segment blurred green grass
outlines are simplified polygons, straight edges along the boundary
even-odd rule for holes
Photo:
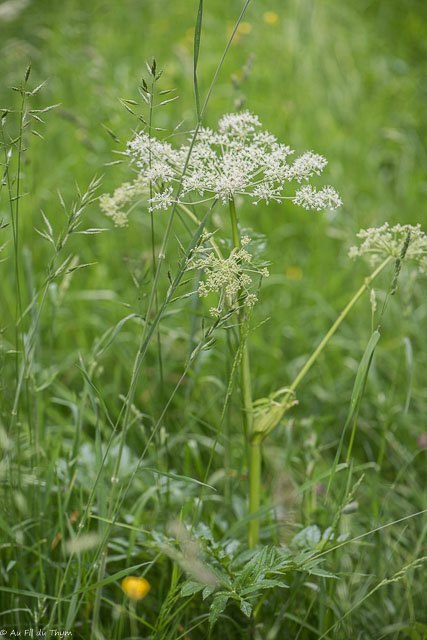
[[[222,113],[233,110],[237,101],[258,114],[266,127],[299,151],[310,148],[328,157],[327,178],[341,193],[345,206],[334,214],[319,215],[294,209],[291,205],[250,208],[239,212],[244,225],[266,234],[273,274],[264,291],[258,319],[271,318],[253,337],[256,392],[262,396],[288,381],[369,269],[364,265],[350,263],[345,253],[359,228],[389,222],[426,223],[423,204],[427,190],[426,131],[424,113],[427,82],[422,66],[427,47],[421,33],[427,13],[424,3],[366,2],[350,5],[331,0],[321,3],[294,0],[290,2],[252,2],[226,60],[206,114],[206,124],[214,124]],[[31,269],[40,280],[47,249],[33,230],[39,224],[41,207],[54,225],[60,216],[56,190],[71,200],[75,182],[84,187],[94,174],[104,173],[103,191],[111,191],[129,175],[125,167],[103,166],[115,159],[112,149],[122,150],[136,122],[118,101],[121,97],[138,99],[137,87],[145,70],[145,62],[155,56],[163,72],[162,88],[176,87],[179,99],[156,113],[156,125],[171,129],[184,118],[183,131],[194,126],[194,101],[192,89],[192,38],[196,6],[191,3],[94,1],[89,5],[69,0],[60,4],[31,2],[11,20],[1,22],[3,73],[0,104],[7,106],[17,98],[7,88],[17,84],[29,60],[32,64],[32,83],[48,80],[47,88],[37,97],[37,106],[60,102],[62,106],[47,115],[47,126],[39,128],[45,140],[32,139],[25,166],[24,181],[31,196],[21,201],[24,242],[32,244]],[[79,352],[87,352],[98,334],[120,319],[125,310],[140,312],[147,290],[133,284],[144,272],[144,259],[149,259],[148,222],[136,213],[130,228],[87,238],[81,235],[74,247],[82,262],[99,262],[95,267],[76,273],[55,318],[54,337],[56,365],[78,380],[79,374],[68,367]],[[369,333],[370,313],[365,300],[350,319],[301,390],[301,413],[323,411],[325,401],[334,409],[347,403],[357,362]],[[398,380],[395,393],[405,397],[405,374],[397,364],[403,357],[403,336],[413,339],[415,364],[414,401],[425,407],[426,395],[419,385],[425,374],[424,340],[418,328],[426,314],[422,291],[416,284],[412,314],[400,297],[391,307],[385,321],[381,374]],[[235,1],[206,4],[199,67],[201,95],[206,91],[242,3]],[[133,352],[133,332],[124,336],[123,351],[111,356],[114,378],[108,383],[126,389],[127,363]],[[90,226],[110,226],[95,206],[90,213]],[[13,311],[13,289],[3,286],[9,309]],[[107,125],[123,142],[117,146],[101,125]],[[178,368],[182,349],[171,346]],[[275,24],[266,22],[266,11],[275,13]],[[243,69],[249,60],[250,72],[243,82]],[[164,340],[174,342],[167,334],[171,325],[166,321]],[[6,216],[6,202],[2,200],[1,214]],[[51,318],[45,318],[47,331]]]
[[[368,271],[367,266],[350,263],[345,254],[358,228],[389,222],[426,223],[424,204],[427,188],[426,128],[424,116],[427,81],[422,67],[427,47],[422,36],[427,11],[423,2],[361,2],[354,6],[331,0],[321,3],[294,0],[290,2],[252,2],[222,70],[206,114],[206,124],[213,124],[223,112],[233,110],[237,101],[258,114],[264,125],[299,151],[310,147],[328,157],[327,179],[338,188],[345,206],[334,214],[319,215],[284,206],[259,207],[240,211],[244,225],[266,234],[273,275],[265,288],[259,320],[269,315],[270,319],[253,338],[258,393],[267,393],[285,383]],[[137,87],[145,70],[145,62],[155,56],[163,70],[162,88],[176,87],[179,99],[158,112],[156,124],[170,129],[184,118],[183,131],[194,125],[194,103],[191,74],[194,3],[147,2],[66,2],[31,2],[11,20],[1,22],[3,71],[0,104],[7,106],[18,99],[7,88],[17,84],[30,60],[34,85],[47,79],[47,88],[37,97],[37,106],[60,102],[62,106],[47,115],[47,126],[39,128],[45,140],[32,139],[25,166],[24,183],[31,196],[22,200],[23,238],[32,247],[31,270],[42,275],[47,248],[33,230],[39,224],[41,207],[54,224],[60,217],[56,189],[70,200],[76,182],[84,187],[94,174],[104,173],[103,191],[112,191],[128,174],[125,167],[103,166],[114,159],[113,148],[122,150],[136,122],[120,105],[119,98],[138,98]],[[148,260],[147,222],[136,214],[129,230],[114,230],[97,237],[80,236],[75,248],[82,262],[98,261],[98,265],[74,275],[65,302],[56,315],[55,352],[60,364],[71,345],[87,351],[98,333],[122,317],[124,308],[140,312],[145,290],[134,286],[134,279],[142,278],[144,254]],[[336,339],[303,393],[312,397],[303,405],[317,411],[316,380],[327,377],[326,394],[331,402],[347,402],[355,365],[369,331],[369,311],[365,300]],[[385,339],[389,334],[391,362],[403,355],[402,338],[408,334],[414,342],[416,377],[413,397],[424,406],[425,394],[415,384],[424,377],[423,338],[418,329],[425,315],[425,302],[417,283],[412,313],[397,299],[385,321]],[[235,1],[206,4],[200,58],[200,87],[204,96],[242,3]],[[131,334],[116,375],[126,375],[125,362],[133,351]],[[92,207],[90,226],[109,226],[99,210]],[[13,289],[3,286],[9,310],[13,310]],[[117,146],[101,125],[107,125],[123,142]],[[335,374],[344,350],[349,365]],[[277,15],[275,24],[266,23],[267,10]],[[249,76],[242,82],[242,68],[250,61]],[[7,215],[6,200],[2,200],[1,216]]]

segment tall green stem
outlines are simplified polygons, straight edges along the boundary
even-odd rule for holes
[[[295,390],[324,349],[348,314],[373,281],[393,258],[389,256],[383,261],[371,275],[366,278],[364,283],[359,289],[339,315],[325,336],[295,378],[280,402],[275,402],[268,411],[264,412],[257,417],[252,425],[250,441],[251,448],[250,463],[250,514],[254,514],[259,510],[260,496],[261,452],[261,446],[263,441],[272,430],[278,425],[287,409],[292,405],[292,397]],[[253,548],[257,544],[259,535],[259,522],[256,517],[250,522],[249,535],[249,546]]]
[[[244,311],[239,311],[239,339],[241,352],[240,371],[240,379],[242,402],[242,415],[246,442],[249,446],[249,510],[251,514],[259,510],[260,494],[261,456],[260,443],[252,442],[253,416],[253,407],[251,377],[249,353],[247,338],[247,333],[246,320]],[[240,236],[234,200],[231,199],[229,205],[233,243],[234,249],[239,249],[241,246]],[[249,545],[252,549],[257,544],[259,532],[259,521],[257,519],[250,521],[248,534],[249,538]]]
[[[240,363],[242,402],[242,410],[245,435],[247,439],[251,436],[253,420],[253,416],[252,393],[249,354],[245,322],[246,318],[244,311],[240,311],[239,316],[239,336],[241,352],[241,363]],[[232,229],[233,245],[235,249],[239,249],[241,245],[234,200],[230,200],[230,214]]]
[[[294,380],[290,386],[290,390],[294,391],[325,347],[347,315],[359,299],[368,288],[372,282],[393,258],[391,255],[383,261],[371,275],[366,278],[364,283],[339,315],[327,333]]]
[[[230,216],[231,222],[232,232],[233,244],[234,248],[239,249],[241,246],[240,235],[239,231],[238,226],[237,216],[235,206],[234,199],[231,199],[229,203]]]
[[[260,504],[261,476],[261,442],[258,440],[252,440],[250,444],[249,475],[249,512],[252,516],[259,510]],[[259,537],[259,518],[256,517],[249,521],[248,536],[248,544],[249,548],[255,548],[258,543]]]
[[[325,336],[292,382],[280,402],[275,402],[268,411],[265,411],[256,418],[253,428],[253,438],[262,441],[278,425],[284,414],[291,405],[292,396],[295,390],[327,345],[339,327],[353,307],[363,294],[369,287],[372,282],[393,259],[390,255],[383,261],[371,275],[366,278],[364,283],[341,312]]]

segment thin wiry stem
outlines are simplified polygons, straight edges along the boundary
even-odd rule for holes
[[[182,203],[178,203],[179,208],[186,213],[187,216],[198,226],[200,225],[200,221],[194,213],[187,207]],[[214,237],[210,237],[208,241],[218,258],[222,259],[222,254],[220,249],[213,238]]]
[[[19,241],[19,208],[21,195],[20,191],[21,179],[21,162],[23,151],[22,143],[25,117],[26,93],[25,89],[29,75],[27,70],[24,80],[20,90],[21,94],[21,104],[19,114],[20,114],[17,155],[16,191],[14,197],[9,173],[9,163],[7,166],[7,175],[11,213],[12,230],[14,250],[14,262],[16,297],[15,320],[15,352],[16,378],[15,399],[12,411],[10,429],[13,434],[18,416],[20,394],[24,381],[24,375],[27,368],[27,356],[30,352],[26,345],[24,344],[23,333],[18,326],[22,316],[22,296],[20,276]],[[28,411],[29,436],[30,442],[32,438],[31,415],[31,410],[29,404],[29,391],[27,386],[26,391],[27,395]],[[19,366],[19,353],[22,352],[22,361]],[[19,437],[18,439],[18,449],[19,447]],[[13,201],[15,205],[13,208]]]
[[[154,94],[156,79],[156,74],[152,72],[151,90],[149,100],[149,113],[148,134],[151,141],[151,137],[154,105]],[[163,397],[164,389],[163,367],[162,356],[162,352],[160,336],[160,331],[158,328],[157,333],[157,352],[158,356],[159,372],[161,394]],[[156,271],[155,239],[154,218],[153,211],[151,208],[150,213],[151,237],[152,265],[154,279]],[[150,180],[149,187],[149,193],[150,201],[153,197],[153,185],[152,180]],[[149,149],[149,167],[151,173],[152,163],[152,156],[151,143]],[[158,310],[158,293],[156,289],[155,302],[155,314]]]
[[[12,228],[12,232],[14,247],[14,260],[16,295],[15,325],[14,329],[15,333],[15,373],[16,385],[18,384],[19,374],[19,340],[18,319],[21,315],[20,308],[20,296],[19,273],[17,258],[17,235],[15,221],[15,215],[13,203],[14,199],[10,177],[9,168],[12,148],[8,153],[4,129],[4,117],[2,117],[2,142],[4,151],[5,163],[5,169],[3,181],[6,180],[8,191],[8,196]]]

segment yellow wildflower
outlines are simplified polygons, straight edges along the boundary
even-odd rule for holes
[[[285,273],[287,278],[294,280],[299,280],[303,277],[303,273],[302,269],[298,266],[288,266]]]
[[[265,23],[271,26],[273,26],[277,24],[279,20],[279,17],[277,13],[270,11],[264,13],[263,18]]]
[[[241,22],[238,27],[238,28],[237,32],[240,34],[248,34],[250,33],[252,29],[252,25],[250,23],[246,22]]]
[[[139,600],[145,597],[148,593],[151,587],[150,583],[144,578],[137,577],[133,576],[128,576],[122,580],[122,588],[126,595],[131,599],[135,600]]]

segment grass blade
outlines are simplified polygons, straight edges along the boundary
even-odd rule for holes
[[[327,494],[328,494],[337,469],[339,459],[342,451],[345,434],[350,423],[355,415],[355,420],[353,425],[352,436],[347,455],[347,461],[351,452],[351,448],[357,422],[358,409],[363,395],[368,374],[374,352],[380,338],[380,333],[377,329],[372,334],[359,365],[352,393],[348,415],[343,429],[329,479]]]
[[[404,413],[407,414],[409,409],[410,401],[412,393],[413,367],[413,353],[412,344],[409,337],[405,337],[404,340],[406,361],[407,365],[408,373],[408,385],[406,398],[404,410]]]
[[[200,102],[198,86],[197,73],[197,66],[199,53],[200,43],[200,39],[202,26],[203,4],[203,0],[199,0],[199,3],[194,36],[194,44],[193,67],[193,79],[194,89],[196,108],[197,120],[200,121]]]

